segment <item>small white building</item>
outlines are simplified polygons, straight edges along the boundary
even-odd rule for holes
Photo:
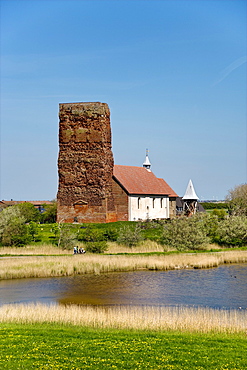
[[[162,179],[155,176],[150,169],[151,165],[147,154],[142,167],[115,165],[113,175],[113,186],[114,202],[117,209],[118,220],[127,220],[132,221],[152,219],[165,219],[173,217],[176,215],[176,199],[177,195],[169,185]]]
[[[183,201],[183,213],[188,216],[190,216],[196,213],[197,209],[198,199],[199,199],[196,193],[193,185],[192,180],[189,180],[188,186],[187,186],[185,194],[182,199]]]

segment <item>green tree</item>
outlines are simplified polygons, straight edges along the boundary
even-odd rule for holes
[[[230,214],[235,215],[243,215],[247,216],[247,184],[241,184],[243,185],[239,185],[228,191],[228,195],[227,193],[226,199],[229,203],[229,208]]]
[[[53,203],[51,204],[43,204],[44,212],[41,213],[40,217],[40,221],[43,223],[56,223],[57,213],[57,203],[55,200],[51,202]]]
[[[9,207],[0,212],[0,244],[8,246],[23,246],[27,244],[30,240],[29,234],[28,232],[28,228],[25,222],[25,218],[22,216],[19,208],[15,206]]]
[[[36,223],[32,221],[28,224],[28,232],[32,241],[36,242],[41,240],[41,238],[38,227],[37,223]]]
[[[117,241],[118,244],[123,244],[131,248],[139,244],[143,239],[141,233],[141,229],[139,225],[137,225],[133,228],[130,226],[124,226],[120,229],[119,234]]]
[[[232,216],[226,219],[225,219],[218,223],[216,233],[214,240],[216,242],[221,245],[231,246],[230,247],[247,245],[247,217],[245,216]]]
[[[14,206],[12,206],[17,208],[20,210],[20,214],[24,217],[26,222],[30,222],[31,221],[35,222],[39,221],[40,217],[40,213],[38,209],[36,209],[34,205],[28,202],[24,202]]]
[[[186,217],[173,218],[170,222],[167,222],[164,226],[163,234],[161,238],[161,242],[166,245],[181,251],[191,249],[193,250],[202,248],[206,244],[209,242],[207,226],[206,218],[196,215],[188,218]]]
[[[94,229],[90,226],[88,226],[88,227],[84,229],[80,229],[78,236],[78,240],[83,242],[85,243],[86,251],[93,253],[103,253],[108,249],[105,232],[103,230],[95,229]]]
[[[69,250],[73,249],[76,245],[78,241],[77,237],[77,233],[72,229],[71,229],[70,225],[60,223],[56,225],[58,226],[56,230],[57,234],[57,239],[58,239],[57,243],[58,247],[62,248],[63,249],[69,249]]]

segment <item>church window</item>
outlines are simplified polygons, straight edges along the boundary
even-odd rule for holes
[[[140,202],[141,198],[139,196],[138,198],[138,209],[140,209]]]
[[[155,206],[155,198],[153,198],[153,209]]]

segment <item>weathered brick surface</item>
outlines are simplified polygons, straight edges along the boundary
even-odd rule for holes
[[[128,221],[128,196],[127,194],[120,185],[116,182],[114,178],[113,177],[112,184],[113,194],[115,206],[116,208],[117,217],[117,221]]]
[[[114,162],[111,147],[111,139],[110,112],[107,104],[96,102],[94,103],[72,103],[60,104],[59,117],[59,154],[58,163],[59,185],[57,197],[58,203],[58,222],[74,222],[75,220],[79,222],[108,222],[117,220],[112,189],[112,179]]]

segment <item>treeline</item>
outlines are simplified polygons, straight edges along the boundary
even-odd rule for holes
[[[228,202],[199,202],[205,210],[222,209],[228,209],[229,207],[229,206]]]
[[[152,240],[164,245],[164,249],[170,247],[179,250],[200,249],[211,243],[216,243],[221,246],[232,247],[241,247],[247,245],[247,183],[237,187],[230,191],[228,197],[228,203],[208,203],[216,207],[209,213],[198,213],[191,217],[178,217],[171,220],[163,220],[139,222],[119,222],[108,224],[69,224],[55,223],[57,210],[55,201],[52,205],[44,205],[45,209],[41,214],[31,203],[23,203],[3,209],[0,213],[0,246],[22,246],[32,243],[46,242],[55,244],[59,247],[65,249],[71,249],[81,241],[85,246],[87,251],[94,253],[101,253],[107,250],[107,242],[112,241],[122,244],[132,248],[139,244],[142,240]],[[207,203],[202,203],[205,208]]]

